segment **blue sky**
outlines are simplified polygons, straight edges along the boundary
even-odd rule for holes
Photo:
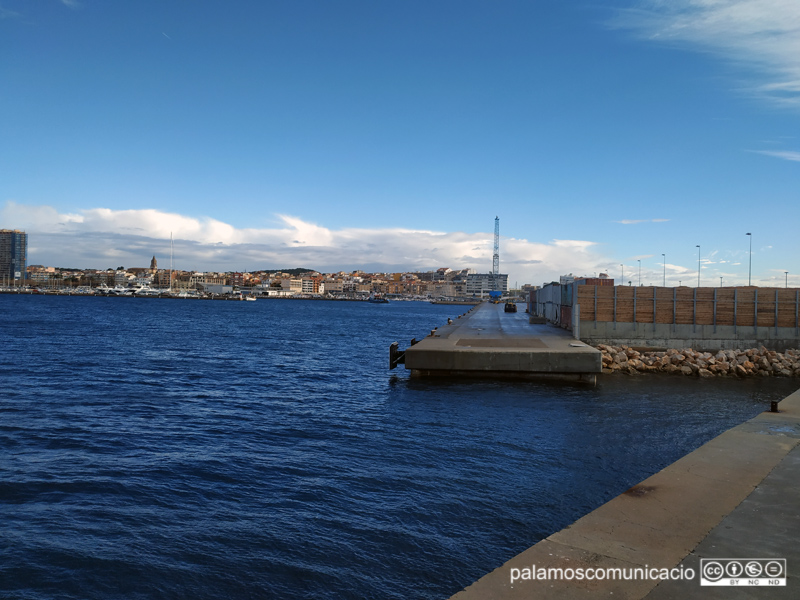
[[[170,234],[174,235],[176,267],[201,270],[266,269],[302,266],[324,270],[491,269],[494,217],[501,219],[501,268],[513,282],[541,284],[569,272],[590,275],[602,271],[635,283],[655,284],[682,284],[696,285],[699,250],[702,285],[747,284],[750,232],[754,283],[777,286],[800,286],[800,203],[800,5],[794,0],[611,0],[606,2],[429,0],[217,1],[0,0],[0,226],[29,232],[29,263],[87,267],[146,266],[153,254],[168,263]]]

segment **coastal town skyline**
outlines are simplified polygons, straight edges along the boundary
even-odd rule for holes
[[[17,290],[70,292],[77,289],[81,293],[124,292],[128,295],[158,295],[169,293],[233,294],[244,290],[255,295],[266,295],[276,297],[321,297],[347,299],[363,298],[376,294],[410,298],[435,298],[439,299],[487,297],[493,289],[503,293],[522,293],[534,288],[527,283],[516,290],[510,289],[507,274],[476,273],[469,269],[453,270],[446,267],[422,272],[369,273],[362,270],[331,272],[322,272],[307,268],[301,268],[216,272],[212,271],[198,272],[159,267],[157,258],[153,256],[148,267],[126,267],[122,265],[105,269],[82,269],[35,265],[28,265],[25,280],[0,277],[0,290],[9,291]]]
[[[8,93],[0,97],[0,108],[9,118],[0,148],[0,226],[30,233],[30,262],[104,268],[109,264],[135,264],[152,254],[167,255],[173,234],[176,262],[186,270],[241,270],[269,265],[306,265],[326,271],[363,269],[374,273],[430,269],[442,265],[485,272],[492,268],[493,217],[501,219],[501,269],[513,281],[540,284],[570,272],[588,275],[601,272],[624,282],[677,285],[699,279],[702,285],[800,285],[800,242],[795,232],[798,215],[800,90],[799,16],[793,5],[777,0],[674,1],[616,0],[601,6],[510,1],[495,6],[476,1],[380,3],[353,0],[261,3],[246,1],[221,10],[216,3],[125,2],[0,0],[0,33],[7,49],[0,61]]]
[[[755,285],[766,287],[786,287],[791,285],[788,271],[783,271],[783,279],[773,276],[769,282],[760,281],[759,276],[750,270],[749,260],[745,265],[749,269],[745,274],[726,278],[719,277],[718,282],[707,279],[707,275],[686,269],[675,277],[671,271],[668,279],[665,262],[660,262],[662,270],[660,274],[647,265],[642,269],[641,260],[637,260],[635,264],[621,264],[589,272],[583,272],[577,269],[569,268],[551,278],[540,281],[522,281],[513,278],[501,268],[500,273],[507,278],[509,287],[517,288],[544,285],[567,276],[594,278],[601,276],[616,280],[618,285],[713,287]],[[444,270],[448,271],[490,274],[493,270],[471,266],[457,266],[456,268],[435,266],[413,268],[382,268],[370,269],[368,265],[351,265],[343,268],[337,267],[316,269],[305,266],[298,266],[287,268],[256,267],[252,268],[204,268],[175,266],[173,253],[174,247],[174,239],[170,238],[167,242],[169,258],[176,272],[193,273],[279,273],[289,271],[303,270],[320,274],[353,273],[363,273],[371,275],[383,275],[395,273],[424,273]],[[68,267],[62,259],[63,264],[31,262],[28,258],[27,269],[57,271],[109,271],[121,268],[109,266]],[[127,254],[115,253],[114,258],[118,259],[125,258],[135,260],[140,255],[132,252]],[[129,268],[140,271],[144,268],[135,266]],[[26,244],[28,238],[26,232],[18,231],[26,236]],[[247,262],[239,259],[231,262]],[[551,269],[551,273],[556,273],[556,269]],[[156,260],[155,253],[151,259]],[[797,286],[791,282],[792,288]]]
[[[504,277],[508,277],[509,285],[515,287],[543,285],[567,275],[591,278],[603,275],[616,280],[618,285],[673,286],[691,286],[714,287],[752,285],[767,287],[797,287],[790,278],[788,271],[783,271],[783,278],[775,276],[765,280],[752,271],[748,260],[735,266],[743,266],[748,270],[744,274],[708,279],[708,273],[701,273],[699,278],[697,270],[683,269],[676,273],[671,265],[669,276],[667,276],[667,263],[659,262],[661,272],[646,263],[643,269],[640,258],[636,263],[612,265],[608,268],[588,272],[573,268],[561,261],[565,268],[562,272],[557,274],[557,269],[549,268],[550,272],[555,274],[552,278],[539,281],[521,281],[504,272]],[[305,270],[323,274],[338,273],[358,273],[377,274],[430,272],[443,269],[456,272],[491,273],[491,268],[480,268],[484,265],[451,267],[425,266],[406,268],[393,264],[367,265],[351,263],[346,266],[315,269],[304,266],[291,267],[290,270]],[[282,268],[257,267],[253,268],[204,268],[194,265],[190,268],[176,266],[175,271],[205,273],[282,273]],[[66,267],[67,262],[27,262],[28,268],[32,266],[67,271],[76,270],[93,271],[113,270],[117,267],[100,267],[94,258],[94,266],[84,267]],[[133,252],[125,253],[115,252],[112,258],[123,259],[136,260],[140,255]],[[168,252],[173,253],[175,239],[166,240]],[[248,262],[247,260],[233,259],[234,263]],[[174,263],[174,256],[169,256],[170,261]],[[398,268],[380,268],[398,266]]]

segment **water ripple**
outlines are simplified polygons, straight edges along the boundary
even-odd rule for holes
[[[418,381],[385,369],[390,342],[419,337],[464,309],[418,303],[369,304],[275,300],[253,303],[150,301],[123,299],[0,296],[0,506],[4,544],[0,549],[0,596],[18,598],[134,599],[145,598],[444,598],[727,428],[742,421],[793,390],[792,381],[704,381],[684,379],[615,378],[593,388],[506,382]]]

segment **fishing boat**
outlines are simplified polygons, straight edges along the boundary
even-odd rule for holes
[[[382,295],[378,293],[374,293],[369,296],[368,301],[368,302],[373,303],[389,303],[389,300]]]

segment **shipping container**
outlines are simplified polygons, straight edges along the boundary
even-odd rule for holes
[[[600,286],[614,286],[614,279],[606,278],[585,278],[576,280],[577,285]]]

